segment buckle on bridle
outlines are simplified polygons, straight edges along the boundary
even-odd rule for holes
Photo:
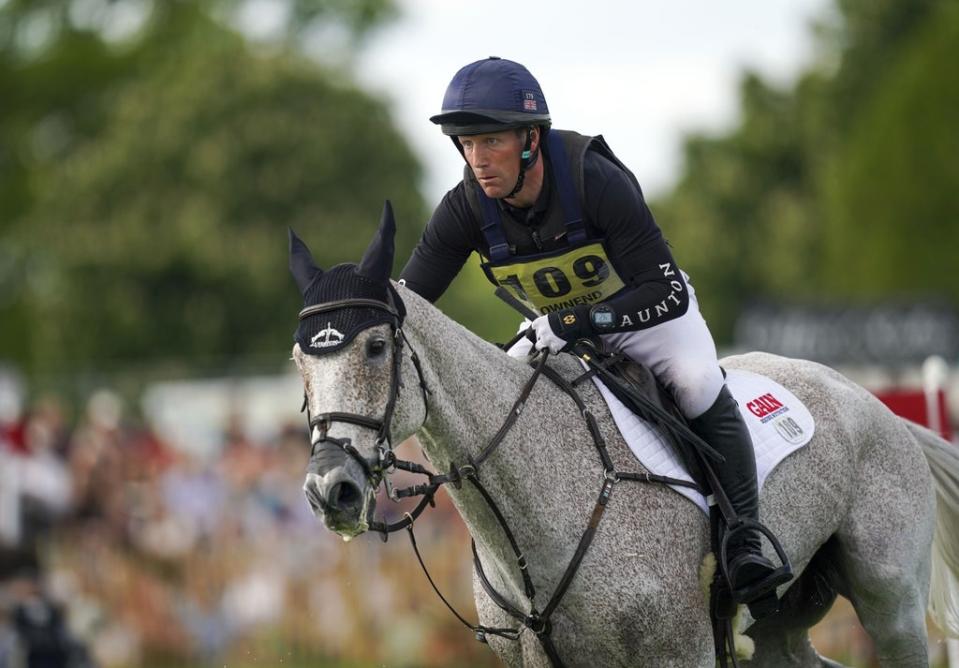
[[[396,456],[392,450],[380,448],[380,461],[379,468],[380,472],[386,473],[390,472],[395,468]]]

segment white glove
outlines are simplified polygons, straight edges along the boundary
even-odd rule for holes
[[[515,358],[524,360],[528,358],[533,346],[532,341],[526,337],[522,337],[511,347],[507,351],[508,355]],[[524,319],[517,330],[517,333],[527,330],[531,324],[531,320]]]
[[[554,333],[546,315],[537,318],[531,323],[530,327],[536,334],[535,348],[538,350],[548,349],[551,353],[558,353],[569,343]]]

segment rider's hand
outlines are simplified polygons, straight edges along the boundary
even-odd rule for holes
[[[539,350],[548,349],[552,354],[569,349],[572,343],[581,338],[586,338],[595,334],[589,322],[589,309],[585,306],[578,306],[553,312],[535,319],[530,326],[528,334],[535,333],[534,345]]]
[[[531,324],[528,331],[528,337],[531,331],[535,336],[534,344],[537,350],[542,350],[547,349],[552,353],[558,353],[565,348],[570,343],[554,332],[550,322],[550,315],[544,315],[535,319]]]

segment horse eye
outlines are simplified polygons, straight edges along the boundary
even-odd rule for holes
[[[386,341],[380,338],[376,338],[370,340],[367,344],[367,349],[369,357],[373,357],[381,355],[385,349],[386,345]]]

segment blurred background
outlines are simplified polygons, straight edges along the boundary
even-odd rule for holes
[[[456,3],[438,0],[0,0],[0,666],[491,666],[497,664],[431,593],[404,538],[365,537],[345,545],[313,520],[300,490],[309,448],[299,408],[302,390],[288,360],[300,297],[287,272],[286,227],[300,232],[322,266],[359,259],[389,197],[399,218],[397,273],[434,207],[461,174],[460,156],[427,118],[438,111],[445,85],[462,64],[494,54],[525,63],[542,83],[556,127],[601,134],[637,175],[680,264],[693,277],[704,313],[725,353],[758,349],[828,362],[868,387],[895,410],[950,435],[959,411],[959,272],[955,270],[959,241],[959,5],[949,0],[784,0],[731,3],[506,2]],[[468,536],[443,497],[417,525],[417,538],[440,586],[472,618]],[[469,266],[438,305],[490,341],[510,338],[517,318],[493,299],[477,266]],[[869,641],[842,600],[813,634],[820,651],[854,666],[875,666]],[[933,665],[947,666],[947,643],[931,628]]]

